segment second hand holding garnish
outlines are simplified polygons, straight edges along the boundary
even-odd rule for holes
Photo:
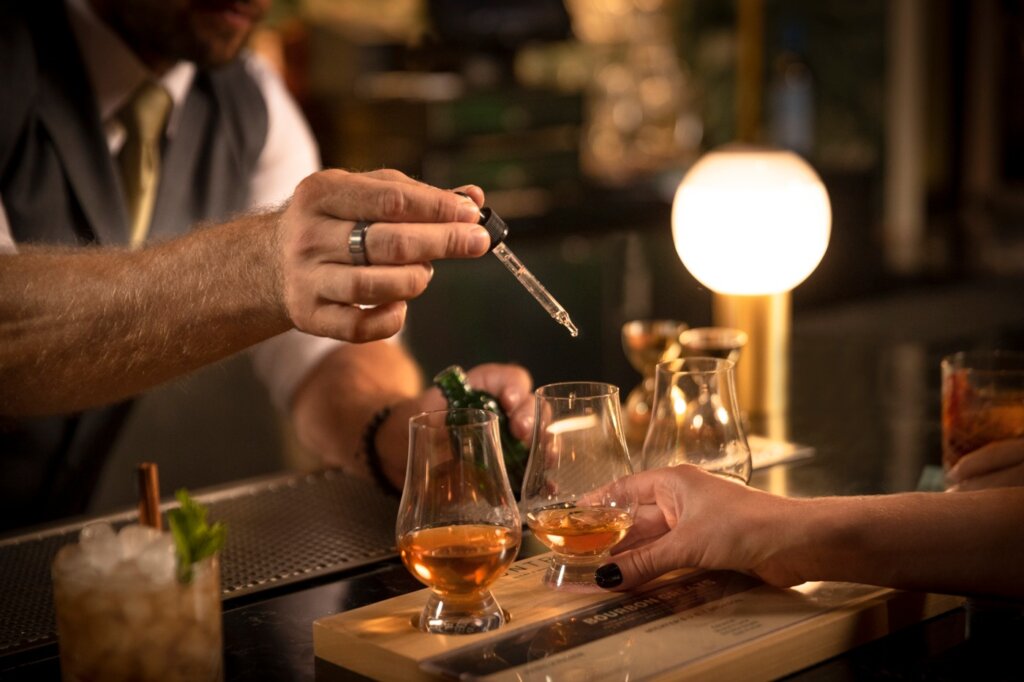
[[[567,312],[503,242],[508,233],[508,225],[488,207],[482,207],[479,222],[488,232],[492,242],[491,250],[520,283],[538,302],[551,317],[566,328],[573,337],[578,336],[579,331],[570,318]]]

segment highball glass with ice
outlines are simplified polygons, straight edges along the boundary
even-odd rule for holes
[[[64,546],[56,556],[52,568],[62,678],[65,682],[90,680],[121,681],[215,681],[223,679],[219,566],[216,555],[194,564],[190,583],[181,583],[177,577],[175,549],[171,534],[136,525],[125,526],[117,534],[108,523],[87,525],[80,534],[80,543]]]

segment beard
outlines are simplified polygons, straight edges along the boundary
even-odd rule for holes
[[[203,68],[221,66],[235,59],[256,25],[266,12],[268,0],[93,0],[100,14],[129,44],[145,63],[154,68],[162,68],[181,60],[193,61]]]

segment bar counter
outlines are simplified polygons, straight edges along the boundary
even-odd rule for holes
[[[815,448],[811,458],[755,471],[752,485],[793,496],[873,494],[935,487],[940,459],[939,359],[948,353],[977,346],[1017,348],[1024,346],[1024,316],[1020,316],[1019,283],[1000,282],[922,290],[801,314],[795,317],[792,350],[788,439]],[[285,476],[208,492],[200,498],[212,502],[211,517],[223,507],[236,541],[264,552],[225,557],[224,656],[227,680],[346,680],[366,678],[313,656],[312,621],[422,588],[396,558],[392,544],[394,499],[333,474],[319,477]],[[810,681],[840,679],[1024,679],[1024,663],[1018,648],[1024,637],[1024,611],[1016,605],[973,602],[793,674],[790,679]],[[0,650],[0,680],[57,680],[60,676],[56,642],[44,637],[29,644]],[[16,543],[0,539],[0,560],[6,601],[22,576],[13,560]],[[281,565],[287,558],[276,542],[289,537],[302,546],[294,558],[305,566]],[[292,518],[272,520],[263,497],[295,508]],[[521,557],[544,550],[527,536]],[[348,506],[359,519],[338,518]]]

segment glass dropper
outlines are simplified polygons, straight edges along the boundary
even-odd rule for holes
[[[579,330],[571,320],[567,311],[523,264],[513,252],[503,242],[508,233],[508,225],[489,208],[485,207],[480,210],[479,223],[486,228],[492,239],[492,252],[553,319],[566,328],[573,337],[578,336]]]

